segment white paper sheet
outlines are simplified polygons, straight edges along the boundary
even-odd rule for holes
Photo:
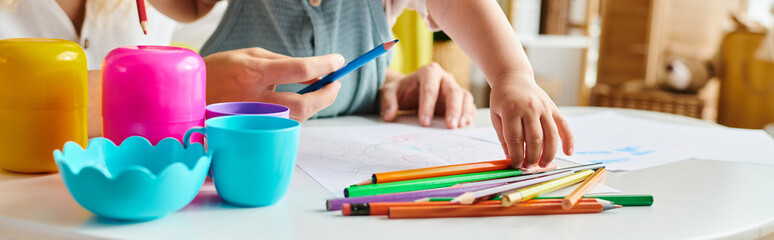
[[[331,192],[342,198],[344,188],[370,178],[373,173],[464,163],[504,159],[504,153],[499,145],[477,140],[454,134],[452,130],[433,128],[425,128],[414,125],[395,123],[385,123],[369,126],[337,127],[306,127],[302,129],[297,165],[309,174]]]
[[[762,164],[774,164],[774,139],[762,130],[754,130],[707,126],[696,126],[672,123],[627,116],[611,111],[590,114],[568,118],[575,140],[574,155],[570,156],[563,154],[560,147],[557,153],[558,158],[583,164],[597,162],[606,163],[608,170],[635,170],[691,158]],[[491,127],[456,131],[456,134],[499,144],[496,133]]]
[[[455,164],[503,159],[504,155],[499,143],[489,141],[485,138],[474,138],[466,136],[470,132],[485,132],[478,129],[468,129],[450,130],[439,128],[425,128],[409,123],[385,123],[376,125],[345,127],[304,127],[301,132],[301,140],[297,164],[330,192],[339,197],[343,197],[343,188],[370,178],[373,173]],[[619,193],[619,191],[599,183],[596,188],[589,189],[589,194]],[[574,187],[568,190],[558,190],[558,194],[568,194]]]
[[[705,128],[693,127],[685,130],[687,135],[694,136],[691,140],[685,144],[687,149],[695,149],[694,158],[703,159],[749,163],[774,165],[774,139],[769,134],[762,130],[727,128],[714,128],[708,131]]]
[[[568,119],[575,138],[574,155],[568,156],[559,151],[557,153],[557,158],[563,159],[579,163],[587,163],[600,162],[605,163],[608,170],[632,170],[645,168],[690,158],[693,150],[685,149],[685,144],[690,136],[678,134],[685,125],[665,123],[624,116],[611,111]]]

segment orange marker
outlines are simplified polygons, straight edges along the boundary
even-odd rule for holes
[[[571,209],[567,210],[563,209],[560,203],[546,203],[530,204],[527,202],[510,207],[505,207],[501,205],[492,204],[488,204],[441,206],[399,207],[390,207],[388,215],[390,219],[417,218],[467,217],[502,216],[532,215],[567,214],[590,213],[596,213],[621,207],[608,201],[596,199],[596,202],[590,202],[582,201]]]
[[[364,216],[387,215],[390,208],[399,207],[416,207],[439,206],[458,206],[458,203],[444,202],[377,202],[373,203],[343,204],[342,209],[342,215],[347,216]],[[537,199],[528,201],[521,204],[560,204],[562,199]],[[484,201],[474,204],[477,205],[500,205],[500,201],[492,200],[488,201]],[[588,198],[580,199],[580,202],[588,202],[597,203],[596,199]],[[466,206],[472,206],[471,204]]]
[[[374,184],[379,183],[384,183],[418,179],[436,177],[462,174],[509,169],[510,167],[510,162],[509,158],[504,160],[451,165],[416,169],[379,173],[373,174],[372,181]]]
[[[579,199],[602,179],[603,179],[606,173],[605,168],[599,168],[597,171],[580,184],[573,192],[566,196],[562,200],[562,205],[563,209],[571,209],[577,203]]]

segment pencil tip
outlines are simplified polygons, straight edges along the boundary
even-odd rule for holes
[[[611,204],[614,202],[606,200],[598,198],[595,198],[598,203],[605,204]]]
[[[392,41],[395,43],[399,42],[399,39],[396,39]]]
[[[455,198],[450,202],[453,203],[459,203],[468,205],[473,203],[476,201],[476,197],[471,193],[469,192],[467,192]]]
[[[147,35],[148,22],[146,21],[141,21],[140,24],[144,34]]]
[[[388,42],[387,42],[381,45],[383,46],[385,50],[390,50],[398,41],[398,39],[395,39],[395,40]]]
[[[423,199],[418,199],[413,202],[429,202],[430,200],[430,198],[421,198]]]

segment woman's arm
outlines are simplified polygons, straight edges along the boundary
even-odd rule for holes
[[[505,16],[495,1],[475,1],[427,0],[426,4],[430,18],[462,48],[483,71],[492,89],[490,100],[490,108],[492,121],[506,155],[511,159],[513,167],[523,167],[527,168],[539,163],[541,167],[545,167],[552,161],[558,147],[558,138],[562,139],[565,154],[572,154],[573,138],[569,126],[547,94],[535,83],[532,69],[520,43]]]
[[[179,22],[192,22],[206,15],[219,0],[148,0],[153,6],[155,8],[168,17]]]

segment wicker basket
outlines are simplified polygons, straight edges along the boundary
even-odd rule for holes
[[[637,109],[662,112],[675,114],[697,118],[702,118],[702,113],[705,103],[697,94],[683,94],[668,92],[663,90],[646,88],[641,81],[630,81],[618,87],[613,87],[606,84],[598,84],[592,89],[590,102],[592,106],[623,108]]]

